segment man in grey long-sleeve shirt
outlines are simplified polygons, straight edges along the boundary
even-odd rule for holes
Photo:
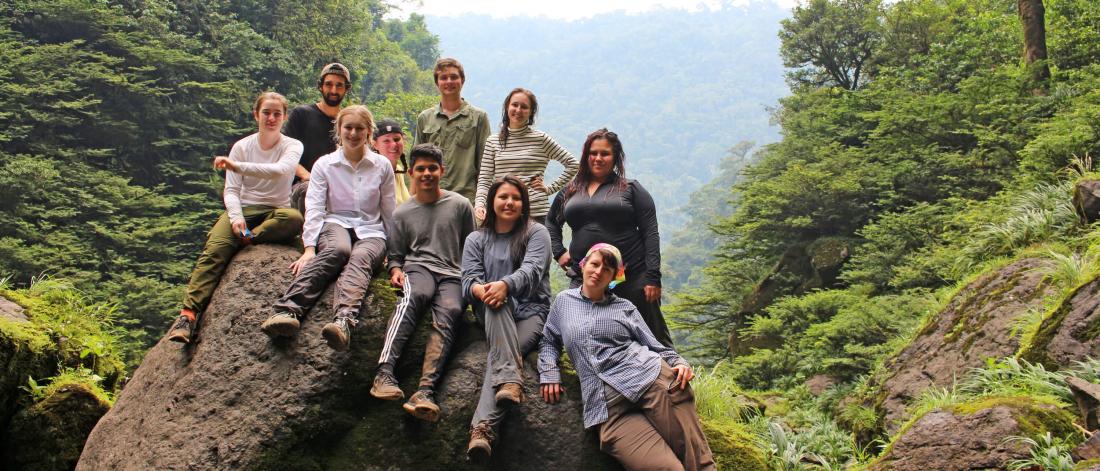
[[[394,211],[394,227],[387,239],[391,283],[403,289],[404,294],[389,322],[371,394],[379,399],[396,400],[404,397],[394,377],[394,369],[406,342],[413,332],[419,317],[430,306],[432,313],[432,326],[427,344],[418,391],[402,407],[415,417],[433,422],[439,419],[439,408],[434,399],[434,390],[454,340],[455,330],[463,308],[460,275],[460,265],[465,238],[474,228],[473,210],[468,200],[461,195],[439,188],[439,181],[443,174],[443,152],[433,144],[420,144],[412,149],[410,174],[416,191],[416,195]]]

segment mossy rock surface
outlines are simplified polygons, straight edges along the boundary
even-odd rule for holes
[[[1059,369],[1089,358],[1100,358],[1100,342],[1096,341],[1100,333],[1100,278],[1096,278],[1079,286],[1068,294],[1059,305],[1047,314],[1037,333],[1029,344],[1021,346],[1020,357],[1029,361],[1042,364],[1050,369]]]
[[[904,427],[891,445],[868,469],[902,471],[989,469],[1008,469],[1009,462],[1029,457],[1028,446],[1018,441],[1004,439],[1013,436],[1036,438],[1048,432],[1055,436],[1064,436],[1074,433],[1073,416],[1055,405],[1027,397],[1013,396],[985,398],[943,409],[936,409],[916,418]]]
[[[102,393],[85,384],[54,385],[55,392],[32,406],[19,412],[13,419],[3,435],[3,462],[6,469],[34,471],[70,470],[75,466],[88,435],[97,422],[111,408]]]
[[[348,352],[333,352],[320,336],[320,328],[331,319],[331,288],[305,320],[297,338],[272,342],[258,327],[271,313],[270,307],[291,280],[286,268],[298,255],[287,247],[261,245],[243,249],[231,263],[199,327],[197,341],[187,347],[163,340],[152,349],[116,401],[115,407],[102,419],[90,436],[76,469],[187,469],[191,470],[218,469],[464,469],[470,421],[480,385],[486,351],[479,328],[468,322],[452,352],[452,358],[437,395],[443,412],[440,423],[421,423],[401,411],[400,403],[375,400],[368,395],[386,327],[396,300],[385,279],[375,279]],[[566,378],[567,395],[564,402],[551,407],[536,399],[533,357],[526,364],[527,400],[503,423],[502,438],[490,468],[513,469],[544,466],[557,469],[599,469],[617,466],[599,451],[594,435],[582,429],[580,391],[574,378]],[[405,351],[396,373],[406,394],[412,394],[419,376],[427,324],[423,322]]]
[[[764,452],[757,445],[751,434],[740,425],[718,421],[703,420],[702,425],[715,459],[717,469],[724,470],[764,470],[768,469],[767,463]]]
[[[48,336],[33,326],[31,322],[0,318],[0,425],[5,425],[18,410],[22,401],[25,406],[29,399],[27,394],[22,388],[28,385],[28,378],[40,379],[56,374],[56,366],[59,359],[55,347]]]
[[[1010,333],[1016,320],[1031,309],[1040,308],[1044,299],[1052,290],[1043,279],[1043,272],[1038,269],[1044,262],[1039,259],[1022,259],[986,273],[964,286],[949,300],[944,308],[934,315],[915,339],[898,354],[887,360],[882,374],[872,378],[871,385],[881,394],[873,406],[882,417],[884,428],[893,433],[905,418],[907,406],[929,387],[947,387],[972,368],[984,366],[987,359],[1014,355],[1019,347],[1019,339]]]

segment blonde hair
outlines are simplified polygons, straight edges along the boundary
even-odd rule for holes
[[[350,115],[354,115],[365,121],[368,134],[367,139],[368,143],[373,137],[374,125],[373,113],[364,105],[353,105],[342,109],[337,115],[335,120],[334,133],[336,134],[334,137],[338,144],[342,144],[339,141],[339,131],[342,126],[342,122],[344,118]]]
[[[271,100],[279,102],[283,109],[285,115],[288,111],[288,101],[284,95],[271,91],[267,91],[259,94],[254,102],[253,113],[258,113],[264,101]]]

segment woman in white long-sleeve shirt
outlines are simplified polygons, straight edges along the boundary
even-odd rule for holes
[[[338,275],[334,292],[334,320],[323,327],[322,334],[331,348],[345,350],[350,343],[350,328],[357,324],[360,308],[373,274],[380,266],[385,254],[386,239],[395,206],[393,166],[385,157],[370,151],[368,146],[374,126],[372,113],[365,106],[357,105],[340,110],[334,125],[341,145],[337,150],[318,159],[313,166],[305,204],[306,212],[303,233],[304,254],[290,267],[296,276],[285,293],[274,305],[275,313],[260,328],[271,337],[286,337],[295,335],[300,327],[300,322],[321,296],[329,282]]]
[[[514,175],[528,187],[531,202],[530,215],[533,220],[543,224],[550,207],[549,196],[561,190],[578,172],[578,163],[575,157],[545,133],[532,127],[538,110],[538,102],[533,92],[524,88],[515,88],[507,96],[502,109],[502,121],[499,132],[489,137],[486,142],[479,172],[475,203],[475,216],[480,220],[485,218],[487,210],[491,209],[491,202],[486,201],[487,192],[494,181],[506,175]],[[566,168],[554,182],[544,185],[544,174],[550,160],[556,160]]]
[[[298,140],[282,135],[281,129],[287,115],[287,99],[279,93],[266,92],[259,95],[254,104],[253,115],[259,131],[242,139],[234,144],[228,157],[215,157],[214,168],[226,170],[223,198],[226,211],[219,218],[209,233],[203,252],[196,263],[190,278],[180,315],[168,334],[170,340],[189,344],[199,316],[203,313],[231,258],[243,246],[248,244],[277,242],[292,243],[301,230],[303,217],[297,210],[290,208],[290,194],[292,181],[304,146]]]

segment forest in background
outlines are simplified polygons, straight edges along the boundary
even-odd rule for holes
[[[106,302],[109,308],[100,310],[117,328],[130,362],[138,361],[178,311],[183,287],[209,226],[221,210],[221,176],[210,168],[213,155],[226,152],[233,141],[256,130],[249,111],[254,97],[262,90],[281,91],[295,104],[316,102],[316,71],[336,59],[350,67],[355,83],[348,101],[368,103],[377,115],[409,120],[435,99],[430,69],[438,55],[438,39],[427,31],[423,17],[413,15],[407,20],[385,19],[389,6],[385,1],[303,2],[120,0],[15,0],[0,5],[0,134],[0,211],[7,219],[0,229],[0,270],[10,287],[22,287],[48,278],[92,302]]]

